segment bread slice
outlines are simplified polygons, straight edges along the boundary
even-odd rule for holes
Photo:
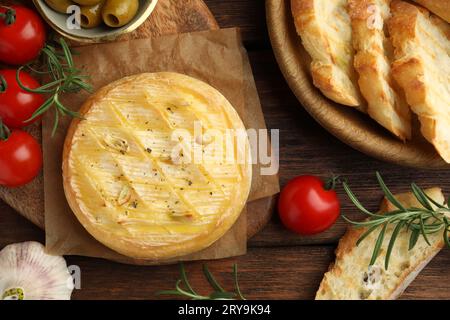
[[[438,233],[429,236],[430,247],[422,237],[419,238],[416,245],[412,250],[408,250],[410,231],[403,230],[399,234],[393,249],[388,270],[384,268],[386,249],[394,228],[388,226],[381,252],[374,266],[368,267],[376,240],[379,232],[373,232],[356,247],[356,242],[365,230],[351,227],[340,241],[336,253],[336,261],[325,274],[316,296],[316,300],[336,300],[395,299],[401,295],[406,288],[426,265],[441,249],[444,245],[442,234]],[[405,207],[420,207],[419,203],[412,193],[404,193],[396,197]],[[440,188],[425,189],[425,193],[439,203],[444,203],[444,197]],[[384,199],[381,206],[381,213],[394,210],[393,205]]]
[[[314,85],[320,89],[325,96],[338,103],[355,107],[364,105],[357,83],[357,76],[353,66],[353,50],[351,40],[351,28],[350,19],[346,10],[347,0],[337,0],[333,1],[325,0],[291,0],[291,7],[297,31],[301,38],[303,45],[312,58],[311,71]]]
[[[430,14],[428,10],[403,1],[394,0],[391,5],[392,18],[388,22],[390,35],[395,49],[395,59],[392,66],[393,76],[404,90],[409,104],[414,112],[418,115],[421,125],[422,132],[426,139],[432,143],[445,161],[450,163],[450,135],[448,130],[450,111],[450,26],[443,20]]]
[[[348,11],[351,19],[353,46],[356,51],[354,66],[359,75],[358,83],[362,94],[368,103],[367,113],[376,121],[403,141],[411,138],[411,113],[403,92],[391,75],[391,63],[393,59],[393,48],[385,33],[385,23],[390,15],[390,0],[349,0]]]
[[[412,0],[426,8],[443,19],[447,22],[450,23],[450,1],[448,0]]]

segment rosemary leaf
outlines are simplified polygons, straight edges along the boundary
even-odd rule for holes
[[[408,250],[412,250],[415,246],[417,242],[420,235],[420,230],[416,229],[418,230],[412,230],[411,233],[410,237]]]
[[[183,263],[181,261],[180,266],[180,272],[182,279],[183,282],[186,287],[192,294],[197,295],[197,294],[194,290],[190,284],[190,283],[187,276],[185,268]]]
[[[443,234],[444,241],[446,244],[449,249],[450,247],[450,240],[449,235],[450,229],[449,231],[450,225],[450,223],[446,216],[444,219],[445,226]]]
[[[380,253],[383,242],[385,235],[386,229],[388,224],[386,223],[385,223],[382,228],[377,239],[371,259],[369,265],[370,266],[374,265]]]
[[[237,264],[234,264],[233,266],[233,270],[234,282],[235,288],[239,298],[242,300],[246,300],[246,299],[243,295],[240,289],[239,283],[238,280],[238,268]]]
[[[386,185],[384,181],[379,172],[376,172],[376,176],[379,184],[382,190],[385,195],[386,199],[399,209],[403,211],[407,211],[395,197]]]
[[[386,222],[382,222],[379,224],[375,224],[373,225],[364,232],[360,237],[356,243],[356,246],[360,246],[358,245],[365,239],[374,231],[378,228],[380,224],[384,223]]]
[[[76,77],[73,79],[73,83],[77,85],[79,87],[88,92],[92,93],[93,89],[91,85],[87,83],[83,82],[82,78],[78,77]]]
[[[57,107],[63,114],[68,115],[75,118],[84,119],[79,113],[66,108],[59,100],[58,94],[55,94],[54,99],[54,101]]]
[[[446,206],[437,202],[429,196],[429,195],[424,192],[424,194],[429,201],[435,206],[440,209],[446,209]]]
[[[66,62],[67,61],[68,68],[73,68],[74,66],[72,55],[68,46],[64,38],[61,38],[60,41],[61,47],[62,47]]]
[[[365,208],[359,201],[349,187],[346,182],[343,182],[343,187],[350,199],[358,208],[359,210],[368,215],[370,216],[374,215],[371,212],[366,209]]]
[[[412,191],[414,195],[422,206],[427,209],[431,211],[433,211],[433,208],[424,192],[414,183],[411,184]]]
[[[428,245],[431,246],[431,244],[427,236],[427,233],[426,233],[424,225],[424,221],[423,217],[420,217],[420,227],[421,233],[425,240]]]
[[[206,264],[204,264],[203,267],[203,272],[208,281],[213,288],[217,291],[221,292],[225,292],[225,291],[218,283],[214,277],[210,272]]]
[[[193,294],[184,290],[180,287],[180,285],[182,282],[182,280],[178,280],[175,286],[177,291],[181,293],[181,294],[185,296],[190,297],[197,300],[206,300],[209,298],[207,297],[202,296],[194,294]]]
[[[53,105],[54,101],[54,97],[50,97],[36,110],[30,118],[25,121],[25,122],[29,122],[40,116],[44,113]]]
[[[405,223],[404,221],[399,221],[401,222],[398,222],[392,233],[388,246],[385,258],[385,267],[386,271],[388,269],[390,257],[396,240],[402,228],[404,227]]]
[[[171,295],[182,296],[184,295],[180,292],[176,290],[164,290],[157,292],[156,295]]]
[[[55,116],[54,122],[52,130],[52,138],[55,135],[58,127],[59,121],[59,110],[54,110]]]
[[[351,220],[344,215],[343,214],[342,218],[353,225],[357,228],[365,227],[369,227],[373,225],[375,222],[373,221],[381,221],[379,220],[367,220],[359,222]],[[378,223],[381,224],[382,222],[382,221]]]
[[[52,93],[56,90],[54,89],[49,89],[52,87],[62,82],[64,80],[59,80],[51,82],[36,89],[32,89],[27,87],[21,82],[20,77],[20,72],[27,66],[22,66],[20,67],[19,67],[16,73],[16,81],[20,88],[26,92],[35,93],[45,94],[46,93]]]
[[[212,300],[230,300],[235,298],[236,296],[236,294],[235,293],[225,292],[214,292],[208,297]]]

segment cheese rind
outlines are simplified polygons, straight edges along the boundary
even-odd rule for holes
[[[245,205],[250,190],[252,170],[249,142],[241,119],[226,98],[215,89],[203,82],[184,75],[173,73],[147,73],[124,78],[101,89],[84,104],[80,111],[84,118],[73,120],[66,139],[63,158],[64,189],[70,206],[81,223],[91,235],[108,247],[124,255],[138,259],[161,260],[183,256],[206,248],[225,234],[233,225]],[[229,137],[231,132],[231,148],[220,149],[218,141],[225,137]],[[233,132],[244,132],[245,139],[234,139]],[[208,133],[214,137],[205,140]],[[199,141],[199,131],[203,140]]]

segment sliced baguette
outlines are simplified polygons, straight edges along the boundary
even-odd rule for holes
[[[410,231],[403,230],[399,234],[393,249],[388,270],[385,270],[384,265],[386,250],[393,231],[393,226],[387,228],[380,255],[377,259],[374,266],[368,267],[376,240],[379,232],[373,232],[356,247],[356,242],[365,230],[364,229],[350,228],[340,241],[336,253],[336,261],[325,274],[316,296],[316,300],[340,300],[393,299],[398,298],[430,260],[441,250],[444,245],[442,233],[437,233],[429,236],[430,247],[422,237],[419,238],[415,247],[409,251]],[[412,193],[406,193],[395,196],[405,207],[421,207],[419,203]],[[445,200],[440,188],[433,188],[424,191],[437,202],[443,204]],[[391,211],[395,209],[390,202],[384,199],[381,206],[381,212]]]
[[[449,132],[450,120],[450,25],[438,17],[431,15],[428,10],[403,1],[394,0],[391,5],[392,18],[388,22],[390,36],[395,49],[395,59],[392,66],[392,74],[405,92],[408,102],[412,109],[418,116],[421,123],[421,130],[426,139],[433,144],[439,153],[446,162],[450,163],[450,136]]]
[[[439,16],[447,22],[450,23],[450,1],[448,0],[412,0],[426,8],[435,14]]]
[[[411,113],[403,92],[391,75],[391,64],[393,57],[393,48],[385,33],[385,23],[390,16],[390,0],[349,0],[348,11],[351,19],[353,46],[356,51],[354,66],[359,75],[358,83],[362,94],[368,103],[367,113],[376,121],[403,141],[411,138]]]
[[[325,0],[291,0],[291,7],[297,32],[301,37],[303,45],[312,58],[311,71],[314,85],[320,89],[324,95],[334,101],[344,105],[356,107],[366,104],[360,94],[357,82],[357,76],[353,66],[353,50],[351,40],[351,28],[350,19],[346,10],[347,0],[337,0],[333,1]]]

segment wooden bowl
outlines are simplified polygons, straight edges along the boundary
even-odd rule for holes
[[[313,85],[309,70],[311,60],[301,43],[301,39],[297,34],[291,12],[289,0],[266,0],[267,23],[273,49],[280,68],[290,87],[301,103],[311,116],[336,137],[359,151],[378,159],[406,166],[429,169],[449,169],[450,167],[437,153],[432,145],[421,136],[418,123],[415,124],[413,139],[406,143],[401,142],[370,118],[352,108],[335,103],[327,98]]]
[[[47,5],[44,0],[33,0],[36,7],[48,24],[60,34],[67,38],[78,42],[91,43],[99,43],[113,40],[119,36],[133,31],[143,24],[153,11],[158,1],[159,0],[140,0],[139,10],[134,18],[127,24],[118,28],[112,28],[103,24],[98,27],[90,29],[69,29],[67,26],[67,21],[68,15],[56,12]]]

